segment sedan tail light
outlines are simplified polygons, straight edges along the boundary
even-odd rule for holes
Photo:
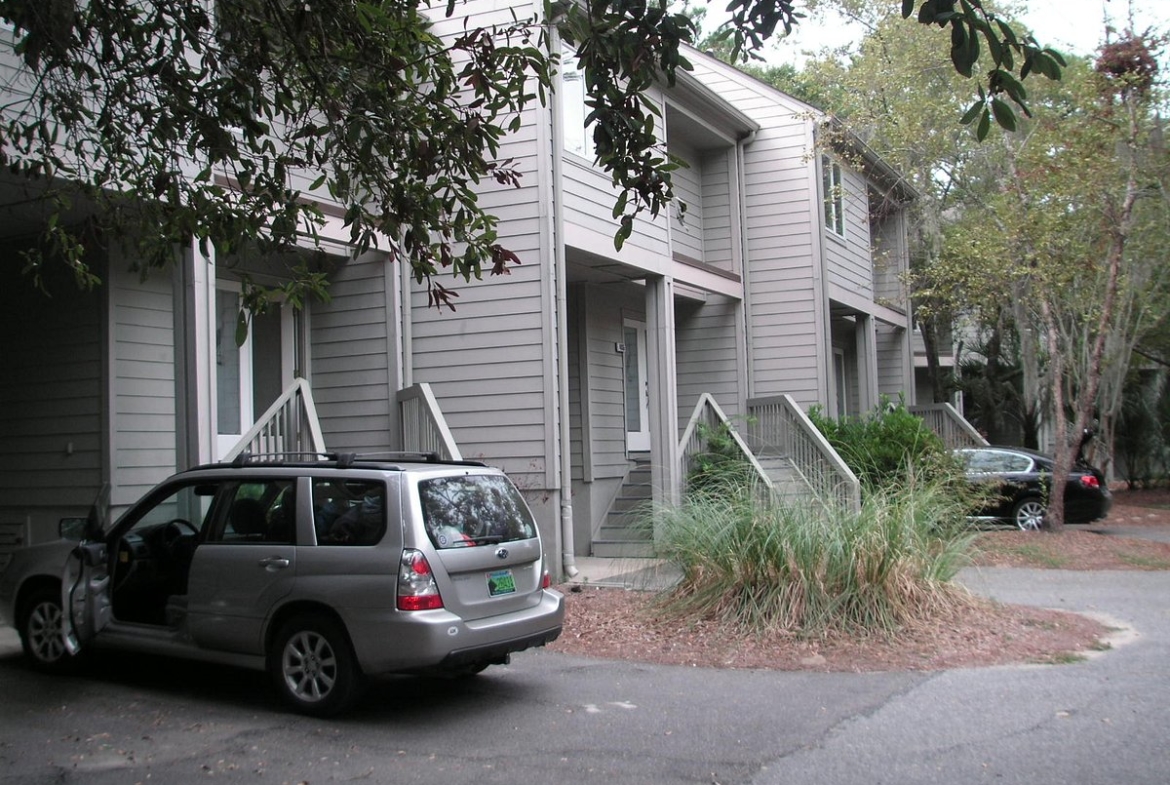
[[[413,549],[405,549],[402,554],[398,579],[397,608],[403,611],[429,610],[443,608],[443,603],[429,563],[421,552]]]
[[[1098,489],[1100,485],[1098,478],[1094,475],[1084,475],[1080,477],[1080,483],[1082,487],[1089,489]]]

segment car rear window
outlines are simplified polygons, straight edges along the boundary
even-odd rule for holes
[[[530,511],[514,485],[504,476],[470,474],[461,476],[425,479],[419,482],[418,491],[428,536],[435,548],[441,549],[495,544],[536,537],[536,526]]]

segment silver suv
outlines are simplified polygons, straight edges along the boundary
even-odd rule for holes
[[[363,676],[413,671],[472,676],[492,664],[507,663],[510,653],[547,643],[559,636],[563,620],[563,596],[552,589],[536,523],[518,490],[502,472],[474,462],[442,462],[429,455],[392,454],[375,456],[332,455],[305,461],[292,456],[253,457],[184,471],[163,482],[107,528],[92,512],[79,543],[66,538],[18,551],[0,578],[0,615],[18,629],[27,656],[47,671],[69,668],[88,648],[107,647],[193,658],[266,670],[282,698],[297,711],[322,716],[344,710],[357,698]]]

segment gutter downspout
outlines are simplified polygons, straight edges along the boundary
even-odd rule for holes
[[[574,527],[572,501],[572,472],[569,384],[566,260],[564,237],[564,216],[562,154],[564,147],[564,136],[558,91],[553,89],[549,110],[552,132],[551,168],[553,197],[552,201],[553,249],[556,292],[555,298],[557,326],[559,431],[560,455],[560,529],[563,573],[568,578],[576,577],[579,573],[575,563],[574,544]],[[560,49],[560,39],[555,24],[550,24],[553,30],[552,45]]]
[[[742,325],[744,340],[745,372],[746,386],[744,399],[746,412],[746,400],[754,397],[755,391],[754,385],[753,336],[751,313],[750,284],[749,241],[747,234],[748,220],[747,216],[746,159],[747,147],[755,141],[758,131],[751,130],[736,141],[739,214],[737,230],[740,248],[740,270],[743,292]]]
[[[398,246],[392,251],[393,262],[398,264],[400,279],[399,306],[401,310],[401,333],[400,338],[402,349],[402,388],[407,389],[413,385],[413,321],[411,287],[412,276],[409,264],[405,263],[401,250],[404,246],[403,239],[403,232],[399,231]]]

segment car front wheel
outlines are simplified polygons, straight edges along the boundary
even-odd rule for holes
[[[269,670],[281,698],[297,712],[321,717],[334,715],[349,707],[357,697],[362,676],[344,629],[335,620],[323,615],[307,615],[292,618],[280,628],[269,655]]]
[[[1020,500],[1015,506],[1013,512],[1013,520],[1021,531],[1037,531],[1042,528],[1046,512],[1046,508],[1042,501],[1037,498],[1031,497]]]
[[[21,616],[18,629],[24,652],[39,670],[54,672],[65,672],[76,666],[78,660],[65,649],[63,630],[63,612],[60,591],[52,588],[38,588],[28,599]]]

